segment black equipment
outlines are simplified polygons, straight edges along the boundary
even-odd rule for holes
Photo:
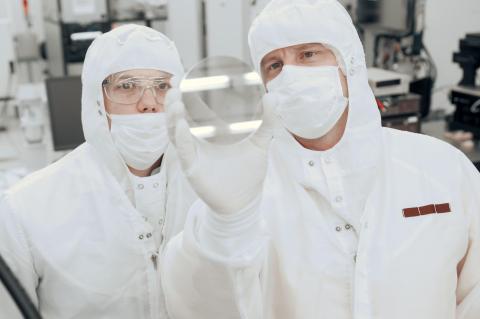
[[[459,64],[463,70],[463,77],[459,85],[464,86],[475,87],[477,69],[480,68],[480,32],[475,34],[467,34],[465,38],[460,40],[460,52],[454,53],[453,57],[453,61]]]

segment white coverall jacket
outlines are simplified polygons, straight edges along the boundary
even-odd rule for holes
[[[250,33],[250,46],[254,63],[258,67],[263,56],[274,49],[297,44],[317,42],[326,44],[336,49],[348,78],[349,94],[349,117],[345,135],[336,146],[326,152],[315,152],[304,149],[283,128],[277,131],[270,148],[268,169],[258,216],[261,231],[255,235],[238,220],[238,227],[222,225],[220,218],[215,232],[202,232],[208,214],[213,214],[201,201],[194,204],[183,231],[168,244],[162,270],[169,275],[164,280],[167,307],[172,319],[235,319],[314,319],[323,318],[346,319],[480,319],[480,175],[469,160],[458,150],[434,138],[381,127],[379,112],[368,82],[362,45],[348,15],[338,2],[327,0],[273,0],[253,23]],[[201,234],[212,235],[208,240],[202,240]]]
[[[0,212],[0,252],[24,286],[43,316],[48,319],[86,318],[151,319],[166,318],[160,279],[159,259],[167,241],[183,228],[186,213],[195,197],[178,166],[174,149],[169,146],[162,161],[160,174],[164,174],[157,203],[151,203],[159,206],[158,217],[166,220],[155,228],[141,217],[140,211],[136,211],[133,185],[127,168],[114,145],[108,127],[102,97],[101,84],[106,75],[123,70],[143,68],[159,69],[182,77],[182,67],[174,44],[158,32],[137,26],[126,26],[99,37],[89,49],[83,69],[82,121],[86,142],[57,162],[25,178],[1,197]],[[4,290],[0,298],[0,319],[12,319],[20,315]],[[162,232],[163,241],[156,243],[151,233]]]

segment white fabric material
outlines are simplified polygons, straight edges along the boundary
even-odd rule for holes
[[[253,202],[258,202],[258,195],[261,191],[267,166],[268,145],[272,139],[274,120],[272,105],[275,99],[275,95],[265,95],[263,101],[263,118],[262,125],[248,138],[234,144],[220,146],[196,139],[191,133],[185,114],[185,110],[179,90],[170,90],[166,97],[166,110],[168,118],[170,139],[176,148],[180,162],[188,180],[199,197],[211,208],[213,212],[224,216],[233,215],[251,206]]]
[[[168,147],[162,159],[166,182],[164,209],[157,211],[158,216],[166,215],[162,232],[164,239],[159,247],[152,235],[153,228],[136,208],[136,199],[129,171],[113,143],[104,109],[101,83],[108,75],[124,69],[151,68],[170,72],[176,77],[182,77],[182,68],[173,43],[160,33],[146,27],[129,25],[120,27],[97,38],[88,50],[82,76],[82,122],[86,142],[55,163],[30,175],[5,193],[0,200],[0,251],[39,308],[44,318],[54,319],[75,318],[130,318],[151,319],[166,318],[159,267],[154,266],[160,262],[166,242],[183,228],[186,213],[195,197],[180,170],[174,148]],[[0,287],[0,318],[18,318],[19,314]]]
[[[169,311],[174,318],[218,318],[311,319],[320,317],[345,319],[356,318],[423,319],[427,318],[450,319],[477,319],[480,314],[479,300],[480,278],[480,175],[465,156],[450,146],[431,138],[384,128],[382,132],[383,155],[382,164],[376,185],[369,194],[358,228],[346,230],[342,212],[347,210],[345,205],[304,186],[302,179],[309,179],[316,172],[302,156],[285,156],[285,140],[275,139],[271,149],[269,170],[265,184],[261,213],[269,236],[268,240],[251,234],[231,250],[239,253],[226,256],[206,245],[198,237],[209,209],[196,204],[190,213],[184,232],[170,242],[165,255],[163,271],[169,275],[164,282]],[[440,203],[450,203],[451,213],[404,218],[401,209]],[[304,176],[294,177],[296,169],[305,171]],[[240,227],[233,234],[249,231]],[[336,158],[330,164],[339,165]]]
[[[159,172],[147,177],[141,177],[131,174],[130,175],[133,184],[135,196],[135,207],[140,213],[145,221],[150,224],[153,230],[153,236],[158,247],[160,247],[163,239],[162,231],[165,224],[165,215],[166,211],[165,207],[166,203],[166,190],[167,186],[165,166],[162,165]]]
[[[344,61],[349,91],[349,116],[345,134],[335,147],[325,152],[304,151],[282,128],[277,132],[270,147],[269,162],[259,210],[234,221],[212,220],[211,210],[199,201],[192,209],[184,231],[170,242],[165,253],[163,272],[168,275],[163,282],[170,314],[176,319],[196,318],[311,319],[322,317],[343,319],[404,318],[474,319],[480,317],[480,176],[466,157],[451,146],[430,137],[381,128],[380,117],[373,94],[368,84],[363,48],[350,18],[342,6],[334,0],[273,0],[252,24],[249,40],[253,60],[258,70],[262,58],[272,50],[297,44],[320,42],[336,48]],[[402,209],[449,202],[452,212],[407,218],[402,215]],[[255,217],[263,227],[252,234],[251,230]]]
[[[268,92],[276,93],[278,97],[278,104],[275,111],[284,127],[294,134],[303,138],[312,139],[322,137],[332,129],[343,113],[348,103],[348,98],[344,97],[339,72],[339,67],[328,66],[314,67],[289,65],[285,65],[282,69],[281,73],[275,78],[267,83]]]
[[[120,115],[114,114],[107,115],[111,120],[111,134],[115,145],[117,149],[127,165],[140,170],[144,170],[150,168],[160,157],[165,151],[169,142],[166,119],[166,115],[163,113],[152,113]]]

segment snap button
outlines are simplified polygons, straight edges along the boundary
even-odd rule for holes
[[[343,229],[339,226],[338,226],[334,229],[338,232],[339,232]]]
[[[312,160],[311,159],[308,163],[309,166],[313,167],[315,164],[316,163]]]
[[[158,188],[159,187],[159,183],[157,182],[153,184],[154,189],[155,188]]]
[[[137,187],[139,189],[144,189],[144,185],[142,184],[138,184]]]
[[[143,240],[144,239],[144,235],[142,234],[141,233],[138,237],[139,240]]]
[[[160,218],[158,222],[160,225],[163,225],[164,221],[164,218]]]
[[[146,236],[148,238],[149,238],[153,235],[151,233],[147,233]]]
[[[104,115],[103,114],[101,110],[98,110],[98,114],[100,115]]]
[[[350,230],[352,227],[350,224],[346,224],[345,227],[346,230]]]
[[[332,163],[332,159],[330,157],[326,157],[325,159],[325,163],[327,164],[331,164]]]
[[[97,105],[98,106],[102,105],[101,104],[99,100],[96,101]]]

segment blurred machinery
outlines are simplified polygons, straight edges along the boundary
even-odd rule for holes
[[[430,111],[431,95],[436,77],[436,68],[430,55],[423,43],[423,34],[425,18],[425,8],[426,0],[358,0],[354,18],[362,35],[369,33],[373,38],[373,66],[383,69],[390,70],[409,75],[411,79],[409,86],[409,92],[421,95],[420,112],[422,117],[426,117]]]
[[[460,40],[460,51],[453,54],[453,61],[459,64],[463,70],[463,77],[459,84],[451,90],[450,97],[451,102],[457,107],[453,115],[449,120],[449,128],[452,130],[463,130],[472,132],[478,140],[480,137],[480,86],[477,85],[477,71],[480,66],[480,33],[475,34],[467,34],[465,38]]]
[[[12,84],[15,71],[15,55],[13,37],[13,32],[10,18],[8,15],[8,10],[3,10],[0,13],[0,83],[0,131],[6,130],[6,123],[4,123],[8,102],[13,98],[13,89]]]
[[[421,105],[421,95],[409,93],[405,95],[377,97],[377,103],[381,112],[383,126],[416,133],[420,133],[421,131],[420,109]]]
[[[51,76],[79,75],[81,71],[81,67],[87,50],[92,41],[99,35],[110,30],[117,25],[127,23],[145,24],[161,31],[165,28],[163,23],[167,18],[166,0],[137,0],[133,1],[123,0],[43,0],[43,11],[45,24],[46,46],[44,53],[48,62],[48,69]]]
[[[80,76],[70,76],[64,77],[50,78],[46,80],[46,91],[48,99],[48,106],[50,119],[52,142],[54,151],[58,151],[74,149],[85,141],[82,128],[81,119],[81,96],[82,86]]]
[[[376,68],[368,68],[368,74],[369,84],[377,100],[378,107],[381,112],[383,126],[413,132],[419,133],[421,128],[420,112],[421,106],[421,95],[409,93],[411,78],[409,75],[387,70]]]
[[[409,92],[409,85],[411,80],[409,75],[382,69],[376,68],[368,68],[368,75],[369,83],[373,91],[374,95],[378,97],[399,95],[408,94]]]

